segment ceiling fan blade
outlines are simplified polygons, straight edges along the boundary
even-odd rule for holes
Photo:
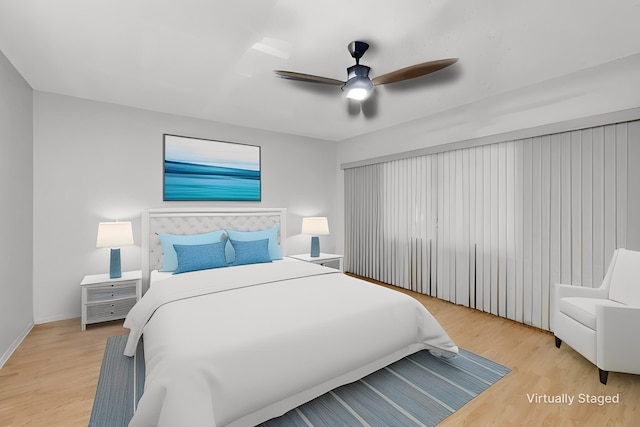
[[[373,78],[372,81],[374,85],[379,85],[393,83],[411,79],[426,75],[447,67],[457,62],[459,58],[450,58],[448,59],[437,60],[413,65]]]
[[[287,79],[299,81],[317,83],[337,85],[342,85],[345,83],[339,80],[318,76],[307,74],[288,71],[278,70],[273,71],[280,77]]]

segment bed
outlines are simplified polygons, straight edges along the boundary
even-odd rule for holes
[[[143,273],[145,293],[124,322],[130,332],[125,354],[132,357],[139,340],[143,340],[146,365],[145,389],[129,426],[252,426],[282,414],[341,385],[354,381],[419,350],[426,349],[446,357],[455,356],[459,350],[432,315],[416,300],[404,294],[351,277],[331,268],[286,257],[286,209],[157,209],[143,212]],[[175,245],[180,265],[187,265],[186,257],[205,246],[229,259],[231,242],[235,251],[233,263],[176,274],[160,271],[169,260],[163,252],[160,235],[189,235],[188,239],[223,229],[222,246],[214,244]],[[257,258],[246,258],[245,247],[259,247]],[[275,240],[281,255],[272,251]]]

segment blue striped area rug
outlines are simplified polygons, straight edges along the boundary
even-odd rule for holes
[[[435,426],[458,409],[510,372],[509,368],[462,349],[456,358],[443,358],[434,356],[427,351],[422,351],[406,357],[353,383],[342,386],[261,425],[265,427],[377,426]],[[144,361],[141,344],[135,361],[122,355],[127,335],[108,338],[89,427],[113,426],[126,426],[133,413],[133,402],[138,400],[143,389],[144,375]]]
[[[135,403],[140,399],[144,385],[144,357],[142,341],[139,342],[134,358],[126,357],[123,353],[127,342],[128,334],[108,337],[100,372],[90,420],[89,427],[126,427],[133,416]]]
[[[434,356],[425,350],[406,357],[353,383],[338,388],[315,399],[281,416],[260,424],[265,427],[290,426],[435,426],[507,374],[510,369],[468,351],[461,349],[457,358],[443,358]]]

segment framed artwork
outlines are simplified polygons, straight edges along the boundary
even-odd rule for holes
[[[259,146],[165,134],[163,136],[164,152],[163,201],[261,201],[261,155]]]

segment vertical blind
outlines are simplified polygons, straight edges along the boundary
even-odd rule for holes
[[[481,310],[544,329],[549,329],[550,296],[555,282],[584,286],[600,286],[614,249],[626,246],[627,208],[627,137],[629,122],[480,146],[345,169],[345,267],[349,272]]]

